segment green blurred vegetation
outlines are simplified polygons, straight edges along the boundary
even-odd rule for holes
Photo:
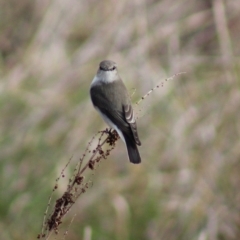
[[[50,238],[62,239],[64,231],[69,230],[66,239],[100,240],[121,239],[216,240],[240,240],[240,123],[240,91],[239,87],[240,67],[240,5],[238,1],[214,0],[192,1],[188,0],[128,1],[27,0],[0,0],[0,183],[1,187],[0,204],[0,238],[4,240],[35,239],[40,230],[43,216],[55,180],[69,159],[73,156],[71,165],[66,172],[66,177],[60,181],[57,195],[62,194],[72,169],[94,133],[105,126],[91,105],[88,90],[99,63],[103,59],[112,59],[118,63],[120,74],[131,92],[136,89],[133,99],[137,99],[158,83],[164,80],[164,86],[155,91],[141,106],[141,117],[137,122],[142,143],[141,152],[143,163],[138,166],[131,165],[128,161],[123,143],[119,141],[110,158],[102,162],[92,178],[93,186],[81,196],[61,228],[59,235]],[[166,82],[164,78],[183,71],[188,73]],[[69,223],[76,212],[74,222]]]

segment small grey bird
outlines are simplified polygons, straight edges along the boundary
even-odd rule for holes
[[[136,164],[141,162],[141,158],[138,150],[137,145],[141,145],[138,135],[137,131],[137,127],[133,111],[131,104],[131,100],[126,88],[117,71],[117,66],[115,62],[109,60],[105,60],[100,62],[98,71],[91,84],[90,93],[92,102],[95,108],[100,114],[104,121],[112,128],[116,130],[122,140],[125,142],[127,149],[130,162]]]

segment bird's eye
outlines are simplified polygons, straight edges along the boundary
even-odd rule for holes
[[[116,68],[115,65],[112,69],[113,70],[117,69]]]

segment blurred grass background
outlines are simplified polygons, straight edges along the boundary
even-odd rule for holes
[[[66,239],[105,239],[147,239],[240,240],[240,140],[240,92],[239,87],[240,65],[240,3],[236,0],[204,0],[200,1],[150,0],[119,1],[75,0],[0,0],[0,183],[1,187],[0,206],[0,232],[2,240],[35,239],[40,230],[44,211],[55,180],[70,157],[73,156],[69,174],[94,133],[106,126],[92,107],[89,96],[89,87],[101,60],[110,59],[117,62],[120,74],[130,91],[137,90],[132,99],[137,100],[160,81],[178,72],[186,71],[186,74],[164,83],[164,87],[156,91],[141,105],[143,116],[137,121],[142,144],[140,150],[143,162],[138,167],[129,163],[123,143],[119,141],[110,158],[103,162],[93,177],[93,186],[79,200],[62,227],[62,231],[69,230]],[[67,178],[59,183],[58,195],[63,193]],[[67,227],[74,213],[78,213],[72,224]],[[63,239],[61,233],[54,239]]]

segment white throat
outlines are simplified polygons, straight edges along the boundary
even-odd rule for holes
[[[110,83],[115,81],[119,79],[119,78],[118,74],[116,70],[112,71],[98,71],[98,72],[94,78],[91,84],[91,86],[103,83]]]

